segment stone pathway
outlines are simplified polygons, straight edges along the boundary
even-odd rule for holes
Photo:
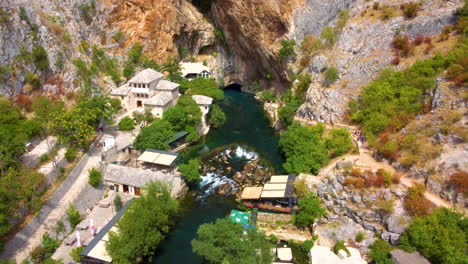
[[[101,153],[95,143],[100,141],[103,136],[99,136],[86,155],[81,159],[67,178],[48,201],[43,206],[38,215],[26,226],[19,232],[6,244],[3,252],[0,257],[3,258],[13,258],[18,263],[26,259],[34,248],[41,243],[42,236],[47,232],[54,232],[58,221],[63,220],[66,214],[69,204],[75,204],[80,211],[90,207],[103,192],[102,190],[92,188],[88,183],[88,168],[98,167],[101,157]]]

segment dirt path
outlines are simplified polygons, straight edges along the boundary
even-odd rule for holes
[[[56,227],[59,220],[63,219],[70,204],[75,202],[78,198],[83,199],[87,199],[87,194],[82,193],[88,186],[88,168],[98,167],[101,157],[101,152],[93,145],[76,166],[67,178],[50,199],[44,204],[37,217],[36,217],[10,240],[5,246],[4,250],[1,256],[3,258],[13,258],[18,263],[26,259],[34,248],[41,243],[42,236],[47,232],[52,232]],[[102,139],[99,136],[95,143]]]

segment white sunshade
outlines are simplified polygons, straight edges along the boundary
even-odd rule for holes
[[[154,163],[153,162],[160,154],[158,153],[145,151],[140,157],[136,160],[150,163]]]
[[[282,261],[292,261],[292,252],[291,248],[277,248],[277,254],[278,258]]]
[[[262,193],[261,198],[284,198],[285,194],[285,190],[277,191],[265,191],[265,189]]]
[[[141,161],[160,165],[169,166],[177,159],[177,156],[173,155],[159,153],[155,152],[146,151],[136,160]]]
[[[264,191],[268,191],[275,190],[279,191],[281,190],[285,190],[287,185],[286,183],[266,183],[263,188]]]
[[[287,183],[288,179],[288,175],[275,175],[271,176],[269,183]]]

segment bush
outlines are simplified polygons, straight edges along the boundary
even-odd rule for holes
[[[381,17],[379,17],[383,20],[389,20],[389,19],[394,17],[396,11],[394,7],[387,5],[383,5],[381,8]],[[376,3],[378,4],[377,1]],[[375,3],[374,6],[375,8]]]
[[[397,35],[393,38],[393,39],[391,44],[393,49],[394,49],[397,54],[397,55],[401,55],[403,57],[407,57],[410,55],[411,49],[411,45],[409,40],[407,36]]]
[[[290,59],[295,60],[297,56],[294,49],[295,44],[296,44],[294,40],[283,40],[282,39],[281,44],[282,45],[279,51],[278,56],[280,59],[280,60],[284,62]]]
[[[128,131],[133,130],[135,123],[134,125],[134,120],[127,116],[123,118],[122,118],[119,123],[118,126],[119,126],[119,130],[126,131]]]
[[[299,209],[293,216],[294,224],[300,227],[308,227],[311,225],[319,218],[327,215],[327,211],[321,206],[320,200],[316,194],[312,193],[308,193],[305,197],[300,198],[298,204]]]
[[[113,204],[116,212],[117,212],[121,210],[123,203],[122,205],[122,200],[120,196],[117,193],[113,201]]]
[[[329,26],[326,26],[322,31],[320,37],[325,40],[325,41],[327,45],[333,45],[338,39],[338,38],[333,28]]]
[[[303,197],[305,197],[310,191],[307,186],[305,179],[303,178],[304,179],[296,180],[294,183],[294,191],[296,196],[300,198]]]
[[[49,154],[42,154],[39,158],[39,162],[42,163],[44,163],[50,160],[51,158]]]
[[[278,242],[278,238],[273,234],[270,234],[268,238],[269,238],[270,242],[274,244],[275,246]]]
[[[47,53],[44,48],[40,46],[33,47],[32,54],[33,62],[36,68],[42,71],[42,70],[46,70],[49,66],[49,61]]]
[[[68,162],[70,162],[74,161],[77,156],[78,150],[74,147],[69,147],[66,152],[65,154],[65,158],[66,158]]]
[[[95,188],[97,188],[100,184],[102,176],[102,172],[94,168],[92,168],[89,170],[89,174],[88,183]]]
[[[462,193],[466,196],[464,197],[468,197],[468,173],[464,171],[457,171],[450,176],[450,183],[456,186],[457,191],[458,193]]]
[[[415,184],[414,186],[409,188],[408,191],[408,195],[405,197],[404,204],[405,209],[407,210],[409,215],[414,216],[420,216],[428,214],[432,207],[432,205],[424,196],[425,191],[426,191],[424,186],[420,184]]]
[[[339,77],[339,73],[336,67],[330,67],[324,72],[325,80],[326,80],[328,84],[333,84]]]
[[[414,2],[410,2],[402,5],[401,8],[403,11],[404,17],[408,19],[411,19],[417,16],[417,14],[420,8],[420,3]]]
[[[313,248],[314,244],[314,243],[316,239],[312,238],[314,239],[306,240],[301,244],[301,248],[303,252],[308,253],[309,253],[309,251]]]
[[[85,248],[84,246],[80,246],[80,247],[73,248],[69,254],[71,258],[72,256],[73,261],[80,263],[82,259],[82,255],[81,257],[80,254],[84,249]]]
[[[70,204],[68,209],[67,212],[68,221],[69,221],[71,227],[73,228],[81,222],[81,217],[79,212],[74,206]]]
[[[349,14],[349,10],[347,9],[343,9],[342,11],[341,9],[338,15],[338,19],[335,26],[335,32],[339,33],[340,32],[342,31],[346,24],[350,16]]]
[[[192,183],[196,183],[201,180],[201,175],[199,169],[199,160],[197,159],[193,159],[188,162],[189,163],[183,164],[182,163],[179,167],[179,171],[181,172],[183,178],[189,182]]]
[[[333,129],[332,131],[331,129],[329,136],[326,137],[325,142],[327,149],[329,152],[330,157],[333,158],[343,155],[350,151],[353,147],[354,146],[351,137],[350,133],[345,129]]]
[[[25,76],[25,82],[30,85],[32,86],[33,90],[39,89],[41,86],[42,85],[41,82],[40,78],[38,74],[35,74],[31,72],[28,72]]]
[[[264,101],[269,102],[275,102],[277,98],[275,98],[277,97],[270,92],[271,91],[265,90],[267,91],[263,91],[261,95],[261,99]]]
[[[323,44],[320,39],[311,34],[307,34],[309,35],[306,35],[302,43],[301,44],[301,48],[303,53],[309,55],[311,55],[320,50],[323,49]]]
[[[218,106],[219,105],[213,104],[210,111],[208,120],[211,125],[215,128],[217,128],[223,126],[226,121],[226,116],[222,109]]]
[[[391,260],[390,251],[392,250],[392,246],[387,242],[381,239],[379,239],[374,242],[374,244],[370,246],[370,251],[369,256],[375,263],[382,264],[390,264],[394,263]]]
[[[294,117],[301,104],[300,103],[299,101],[295,100],[293,101],[288,103],[282,107],[280,109],[278,113],[278,117],[281,122],[285,128],[286,128],[292,124],[294,120]]]
[[[340,250],[344,250],[347,254],[348,258],[349,256],[350,258],[351,254],[345,245],[343,240],[339,240],[341,241],[337,241],[333,248],[333,251],[337,256]]]
[[[363,241],[365,238],[365,233],[360,232],[356,235],[355,240],[355,241],[359,243]]]

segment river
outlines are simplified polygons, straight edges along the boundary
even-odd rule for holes
[[[224,89],[225,99],[219,104],[226,114],[227,119],[224,127],[213,129],[195,145],[181,152],[181,157],[184,161],[194,157],[200,157],[202,161],[213,152],[227,151],[229,149],[234,150],[229,158],[234,170],[241,170],[244,164],[258,157],[262,160],[266,167],[276,173],[283,173],[282,165],[283,159],[279,152],[278,144],[279,136],[271,127],[262,106],[249,94],[241,92],[238,86],[233,85]],[[184,263],[196,264],[203,263],[202,259],[192,252],[191,241],[196,235],[196,231],[201,224],[212,222],[219,218],[225,217],[237,205],[232,196],[221,196],[217,194],[216,189],[220,184],[233,181],[226,175],[213,172],[202,176],[201,182],[181,201],[183,209],[179,221],[161,245],[153,259],[153,263],[163,264]]]

